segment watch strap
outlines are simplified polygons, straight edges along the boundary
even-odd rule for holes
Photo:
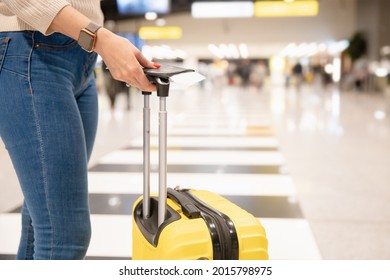
[[[93,33],[93,34],[97,34],[96,33],[101,27],[101,26],[93,22],[91,22],[84,28],[86,29]]]

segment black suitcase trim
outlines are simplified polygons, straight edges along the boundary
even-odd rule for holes
[[[239,260],[239,243],[236,229],[233,222],[228,216],[205,203],[201,200],[192,194],[187,189],[178,191],[180,193],[184,195],[190,199],[199,209],[202,217],[208,226],[213,243],[213,260]]]
[[[208,227],[212,241],[213,249],[213,260],[238,260],[239,256],[239,246],[237,234],[234,224],[228,216],[205,203],[194,195],[187,189],[175,189],[168,188],[167,193],[169,198],[170,198],[180,205],[183,213],[190,219],[195,218],[202,217]]]

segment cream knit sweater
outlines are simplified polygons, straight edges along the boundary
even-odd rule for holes
[[[103,24],[103,15],[100,8],[100,0],[0,0],[0,32],[8,31],[37,30],[45,34],[52,21],[59,11],[66,6],[70,5],[95,22],[101,25]]]

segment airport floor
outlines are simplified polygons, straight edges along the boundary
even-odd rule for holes
[[[193,87],[185,91],[173,89],[167,101],[168,119],[168,186],[211,190],[228,198],[257,217],[266,229],[269,245],[270,259],[279,260],[354,259],[390,259],[390,96],[384,93],[342,92],[336,87],[304,86],[299,89],[280,86],[267,86],[262,89],[235,87]],[[90,203],[93,234],[87,259],[131,259],[131,208],[134,201],[142,192],[142,95],[132,92],[130,96],[130,111],[126,110],[126,97],[119,94],[115,111],[111,112],[105,94],[100,94],[100,119],[97,139],[89,170]],[[20,209],[22,198],[14,172],[3,144],[0,144],[0,259],[13,259],[17,248],[20,229]],[[152,98],[152,189],[157,189],[156,158],[158,98]]]

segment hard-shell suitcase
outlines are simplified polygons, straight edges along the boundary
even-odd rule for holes
[[[177,259],[186,260],[207,259],[211,260],[258,259],[268,259],[268,243],[264,229],[258,219],[251,214],[219,195],[208,191],[182,189],[178,188],[172,189],[166,187],[167,163],[167,125],[166,98],[169,94],[170,77],[177,74],[192,71],[188,69],[163,65],[158,69],[145,69],[145,73],[150,81],[157,85],[157,94],[160,98],[159,125],[159,195],[150,195],[150,107],[149,102],[150,92],[143,92],[144,98],[144,140],[143,144],[144,160],[143,166],[144,170],[144,194],[134,203],[132,219],[133,233],[133,247],[132,260],[172,260]]]

